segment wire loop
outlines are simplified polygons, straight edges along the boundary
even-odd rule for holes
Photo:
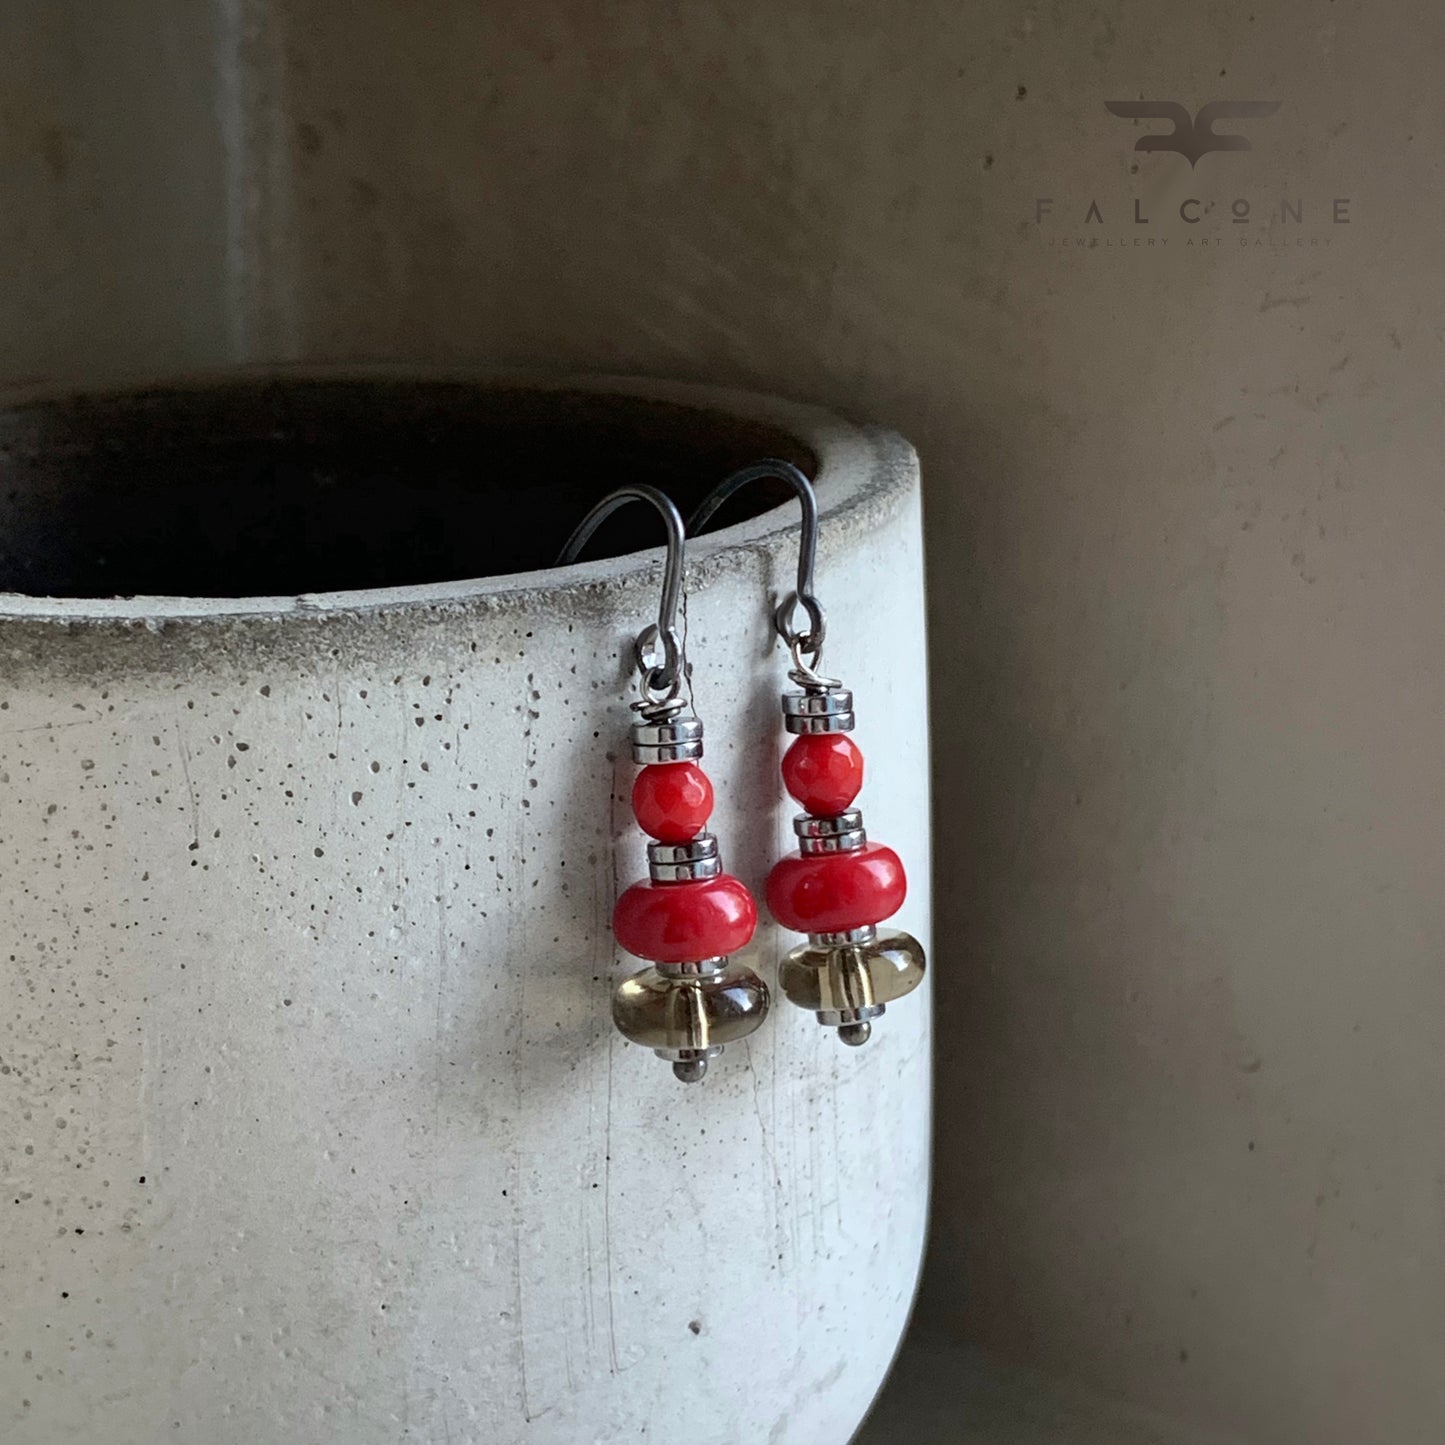
[[[791,487],[799,502],[802,514],[796,589],[781,601],[774,613],[775,630],[794,654],[796,665],[811,673],[820,662],[826,633],[826,615],[814,592],[814,576],[819,530],[818,508],[813,486],[800,469],[791,463],[777,459],[767,459],[736,471],[717,485],[695,509],[686,527],[693,536],[741,487],[760,480],[779,480]],[[799,606],[807,616],[807,631],[792,625]],[[806,667],[799,658],[799,651],[812,654],[812,664]]]
[[[664,493],[646,484],[622,486],[600,500],[575,528],[559,553],[556,566],[572,564],[601,523],[628,502],[639,501],[652,505],[662,518],[666,532],[666,555],[657,618],[637,635],[633,648],[641,695],[640,709],[660,716],[680,711],[685,668],[683,645],[676,624],[685,560],[685,528],[676,506]]]

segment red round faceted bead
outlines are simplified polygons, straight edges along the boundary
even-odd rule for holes
[[[758,922],[755,902],[745,885],[737,878],[725,874],[709,879],[675,883],[638,882],[626,889],[617,902],[613,918],[613,934],[624,949],[635,956],[660,963],[685,963],[726,955],[748,944]]]
[[[900,858],[891,848],[870,842],[859,849],[839,853],[810,855],[794,854],[784,857],[771,869],[766,886],[767,907],[779,923],[792,930],[807,933],[841,932],[881,922],[902,907],[906,894],[906,877]]]
[[[661,842],[680,843],[690,840],[704,828],[711,814],[714,800],[713,788],[705,772],[693,762],[685,761],[680,763],[651,764],[643,768],[637,776],[632,793],[632,808],[639,824],[648,835]]]
[[[861,751],[846,733],[820,733],[798,735],[783,757],[781,771],[787,791],[812,815],[823,817],[837,816],[848,808],[857,796],[863,784],[864,761]]]

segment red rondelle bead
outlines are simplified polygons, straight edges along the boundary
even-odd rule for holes
[[[837,853],[810,855],[792,854],[781,859],[770,872],[766,887],[767,907],[777,921],[789,929],[805,933],[841,932],[879,923],[900,909],[906,896],[906,878],[901,861],[891,848],[870,842],[859,849]]]
[[[798,735],[783,757],[781,771],[787,791],[813,816],[830,817],[840,814],[852,804],[862,787],[864,764],[862,752],[846,733],[820,733]]]
[[[746,886],[737,878],[725,874],[709,879],[675,883],[637,882],[624,891],[615,907],[612,927],[618,944],[634,956],[660,963],[685,963],[729,954],[745,946],[752,936],[757,922],[756,904]]]
[[[637,775],[632,794],[632,807],[638,822],[644,831],[656,840],[667,843],[683,843],[695,837],[705,826],[711,813],[714,799],[713,788],[706,774],[694,762],[647,765]]]

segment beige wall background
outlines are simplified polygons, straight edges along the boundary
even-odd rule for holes
[[[291,1],[99,7],[29,1],[0,13],[7,85],[0,111],[2,372],[12,380],[154,373],[246,360],[415,358],[587,367],[721,381],[825,402],[905,431],[925,459],[931,575],[938,888],[939,1131],[934,1232],[921,1318],[1039,1368],[1257,1442],[1418,1442],[1445,1434],[1445,668],[1442,157],[1445,15],[1435,3],[955,4],[740,0],[703,6]],[[1131,150],[1142,129],[1105,112],[1105,99],[1278,99],[1277,115],[1238,123],[1254,150],[1186,159]]]

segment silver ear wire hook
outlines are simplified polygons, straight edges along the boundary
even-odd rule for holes
[[[685,551],[685,531],[681,516],[673,502],[660,490],[642,483],[621,487],[600,500],[576,526],[558,555],[556,566],[567,565],[577,560],[577,556],[603,521],[628,502],[641,501],[652,505],[662,518],[666,532],[666,558],[657,620],[638,634],[634,642],[634,656],[639,671],[643,710],[658,712],[678,710],[684,673],[682,645],[675,622],[682,586]]]
[[[837,687],[838,681],[818,674],[826,632],[826,615],[813,590],[819,523],[816,495],[810,480],[793,464],[777,459],[767,459],[732,473],[702,500],[687,523],[688,532],[694,535],[739,489],[755,481],[772,479],[784,482],[793,490],[800,504],[802,517],[796,589],[780,602],[774,614],[775,630],[790,650],[794,664],[793,675],[804,686],[820,688]],[[795,609],[801,605],[808,619],[808,631],[801,631],[792,626]]]

